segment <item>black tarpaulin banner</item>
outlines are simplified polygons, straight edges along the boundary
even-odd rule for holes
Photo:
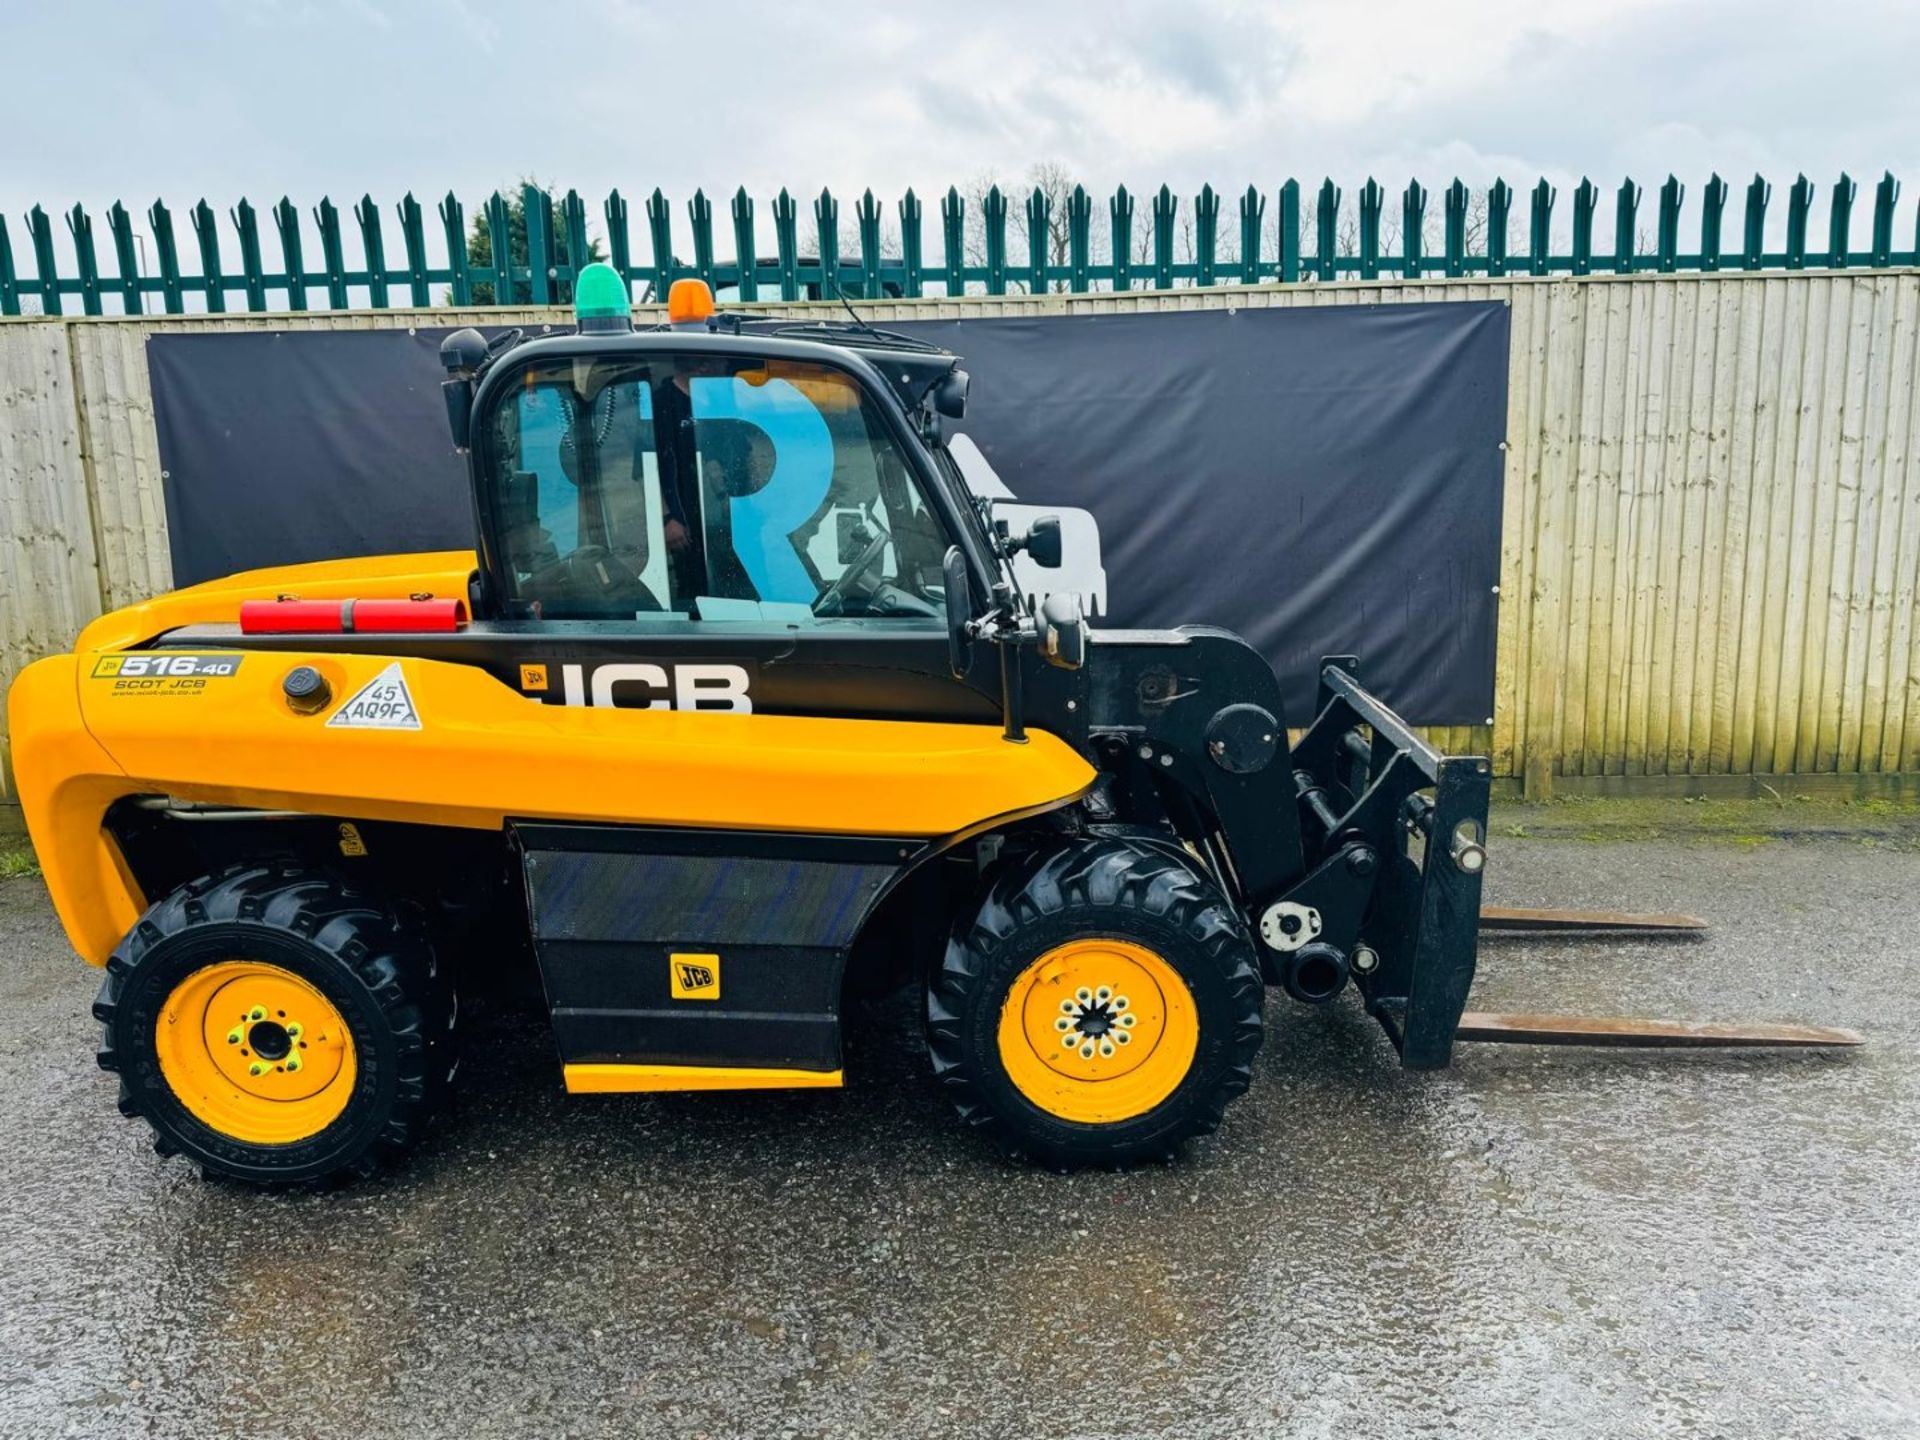
[[[968,418],[952,430],[952,446],[971,483],[1014,519],[1060,512],[1068,555],[1061,573],[1021,566],[1030,589],[1075,589],[1100,625],[1133,629],[1203,622],[1239,631],[1268,657],[1283,679],[1290,718],[1305,723],[1322,654],[1358,654],[1364,681],[1416,724],[1477,724],[1492,714],[1509,331],[1507,306],[1460,302],[878,323],[954,349],[973,378]],[[175,576],[181,585],[249,568],[333,557],[471,546],[474,527],[464,468],[447,441],[436,348],[445,330],[155,335],[148,345]]]

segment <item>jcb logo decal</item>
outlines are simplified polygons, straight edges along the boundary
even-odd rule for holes
[[[670,972],[670,992],[672,998],[688,1000],[718,1000],[720,996],[720,957],[715,954],[673,954],[669,956]]]
[[[565,704],[667,710],[751,713],[750,676],[745,666],[726,663],[688,663],[673,665],[639,662],[612,662],[589,666],[575,662],[561,665],[562,699]]]

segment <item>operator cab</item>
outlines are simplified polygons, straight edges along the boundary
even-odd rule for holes
[[[960,543],[984,570],[994,559],[976,511],[922,444],[938,410],[958,413],[966,380],[951,353],[876,331],[859,336],[869,349],[888,349],[883,365],[871,363],[837,326],[782,324],[752,328],[716,322],[711,294],[698,280],[675,284],[666,327],[636,334],[627,319],[625,284],[594,266],[579,286],[579,335],[490,347],[471,331],[450,338],[443,348],[456,441],[471,449],[487,611],[502,619],[644,621],[651,617],[809,625],[843,619],[895,619],[946,628],[948,546]]]

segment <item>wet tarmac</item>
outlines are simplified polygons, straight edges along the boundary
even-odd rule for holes
[[[159,1160],[93,1064],[95,974],[69,955],[37,880],[0,882],[0,1433],[9,1436],[1251,1436],[1906,1436],[1920,1428],[1920,855],[1852,840],[1596,843],[1532,839],[1499,842],[1489,897],[1506,903],[1692,909],[1717,927],[1706,941],[1486,940],[1476,1001],[1481,1007],[1819,1022],[1863,1029],[1870,1047],[1847,1055],[1663,1054],[1475,1047],[1448,1074],[1406,1075],[1354,1004],[1309,1013],[1275,995],[1254,1089],[1176,1165],[1065,1177],[1005,1165],[950,1119],[897,1002],[862,1013],[851,1031],[847,1091],[785,1095],[565,1098],[539,1027],[498,1017],[475,1026],[458,1101],[421,1153],[394,1175],[332,1195],[266,1196],[201,1180],[184,1162]]]

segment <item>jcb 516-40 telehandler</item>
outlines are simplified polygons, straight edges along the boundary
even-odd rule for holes
[[[1058,522],[1011,534],[970,494],[941,434],[964,410],[969,379],[952,353],[857,322],[746,321],[718,314],[698,281],[675,286],[666,325],[636,333],[621,279],[591,266],[577,287],[577,333],[534,339],[461,330],[442,345],[451,436],[471,467],[476,549],[301,565],[194,586],[101,617],[66,654],[27,667],[9,697],[18,788],[51,895],[76,950],[106,972],[94,1007],[123,1110],[208,1171],[262,1183],[316,1182],[365,1171],[416,1142],[455,1070],[456,995],[482,957],[516,950],[537,964],[567,1089],[588,1092],[839,1086],[843,997],[851,984],[918,986],[933,1077],[962,1115],[1022,1154],[1056,1166],[1167,1156],[1249,1086],[1269,985],[1316,1005],[1354,986],[1409,1068],[1445,1066],[1459,1038],[1658,1043],[1848,1043],[1845,1032],[1465,1014],[1481,914],[1489,762],[1440,754],[1362,685],[1350,658],[1324,662],[1316,714],[1289,718],[1269,664],[1237,636],[1214,628],[1090,632],[1070,594],[1025,595],[1013,565],[1060,565]],[[1502,923],[1617,924],[1651,917],[1503,914]]]

